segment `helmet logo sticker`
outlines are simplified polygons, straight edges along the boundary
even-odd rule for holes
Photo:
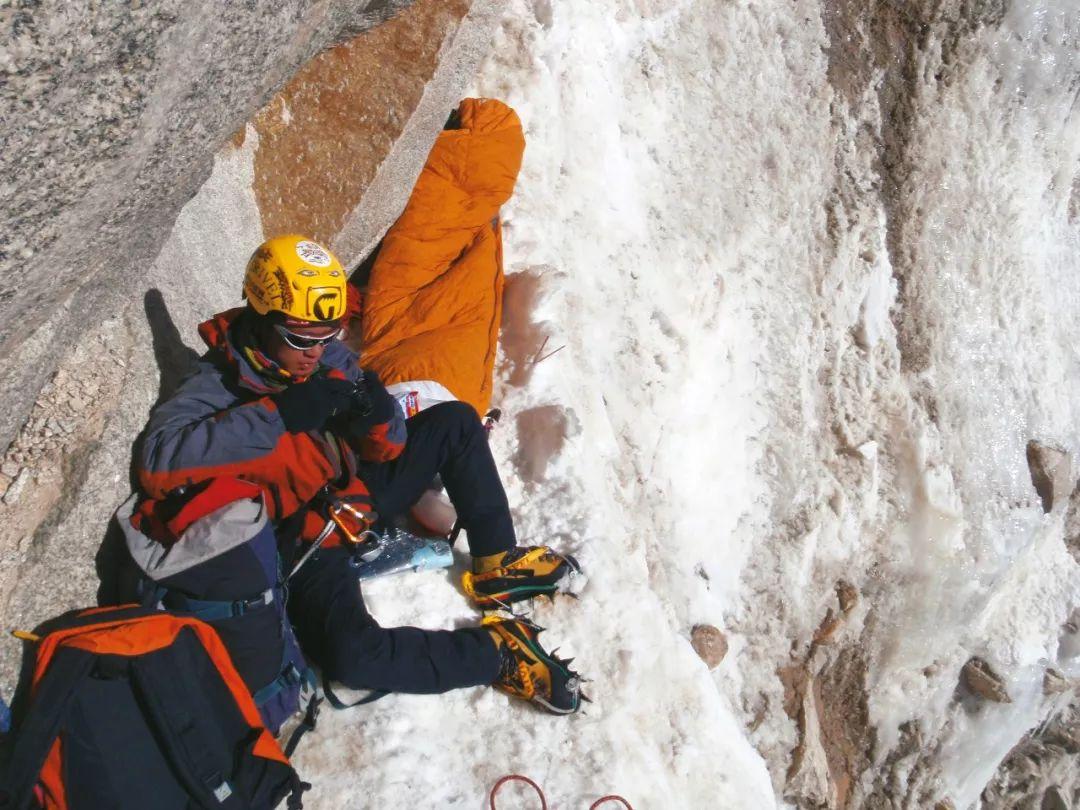
[[[282,268],[278,267],[274,273],[279,285],[279,294],[281,301],[281,308],[287,311],[291,309],[293,305],[293,295],[286,275]]]
[[[324,321],[328,321],[337,319],[340,306],[340,292],[336,289],[324,289],[320,290],[311,290],[312,293],[317,295],[312,305],[312,312],[317,320]]]
[[[321,246],[314,242],[305,240],[297,243],[295,248],[298,256],[307,263],[317,267],[328,267],[331,263],[331,257]]]

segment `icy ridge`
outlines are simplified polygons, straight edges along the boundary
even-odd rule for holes
[[[1044,516],[1024,455],[1029,439],[1077,450],[1076,379],[1077,226],[1074,185],[1078,127],[1069,77],[1075,75],[1077,24],[1057,2],[1010,10],[942,8],[889,22],[841,6],[847,25],[864,37],[894,36],[911,61],[901,72],[884,62],[860,86],[840,87],[829,26],[838,7],[617,3],[594,9],[518,2],[494,62],[481,91],[510,99],[528,123],[530,149],[519,195],[508,213],[508,253],[514,269],[543,277],[537,315],[566,349],[527,381],[534,405],[564,409],[572,438],[548,466],[543,498],[566,487],[564,474],[586,490],[592,526],[611,500],[633,512],[646,566],[672,631],[684,641],[694,623],[711,622],[732,631],[730,657],[712,676],[767,761],[778,792],[796,804],[879,800],[971,806],[1011,746],[1059,702],[1043,698],[1042,681],[1048,666],[1074,677],[1076,663],[1060,629],[1080,600],[1077,566],[1063,543],[1064,509]],[[974,656],[989,659],[1013,702],[988,705],[959,686],[961,668]],[[601,447],[615,496],[590,478]],[[848,585],[862,597],[842,615],[836,592]],[[521,519],[536,514],[526,486],[515,497]],[[578,388],[604,379],[600,401]],[[925,41],[903,40],[926,22]]]

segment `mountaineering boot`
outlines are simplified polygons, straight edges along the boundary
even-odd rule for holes
[[[541,595],[553,595],[573,573],[579,573],[581,568],[572,556],[559,554],[545,546],[525,546],[514,548],[497,554],[473,558],[473,571],[463,574],[462,583],[465,591],[479,607],[487,609],[507,606],[511,603]]]
[[[499,674],[492,686],[505,693],[536,703],[553,714],[571,714],[577,712],[583,697],[580,692],[581,678],[567,666],[572,659],[563,660],[544,650],[537,639],[540,628],[521,621],[488,617],[483,621],[499,648],[501,662]]]

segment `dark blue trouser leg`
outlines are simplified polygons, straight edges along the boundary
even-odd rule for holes
[[[478,556],[494,554],[516,546],[516,538],[508,503],[483,427],[474,409],[463,402],[444,402],[425,410],[406,420],[407,438],[405,448],[397,459],[384,463],[362,463],[357,475],[368,486],[378,512],[387,517],[404,513],[431,483],[436,474],[440,475],[466,532],[471,553]]]
[[[454,688],[492,684],[498,673],[500,660],[496,645],[489,632],[479,626],[449,631],[431,631],[410,627],[382,628],[366,609],[354,570],[349,564],[350,548],[333,548],[318,551],[290,580],[289,615],[304,651],[331,679],[350,687],[410,693],[440,693]]]

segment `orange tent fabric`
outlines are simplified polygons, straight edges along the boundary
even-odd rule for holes
[[[362,365],[377,371],[385,384],[424,380],[436,381],[484,415],[490,405],[491,387],[501,313],[503,278],[499,209],[511,196],[521,164],[525,144],[520,119],[509,106],[492,99],[464,99],[459,108],[461,129],[441,131],[403,213],[387,233],[373,265],[364,298],[361,323]]]

